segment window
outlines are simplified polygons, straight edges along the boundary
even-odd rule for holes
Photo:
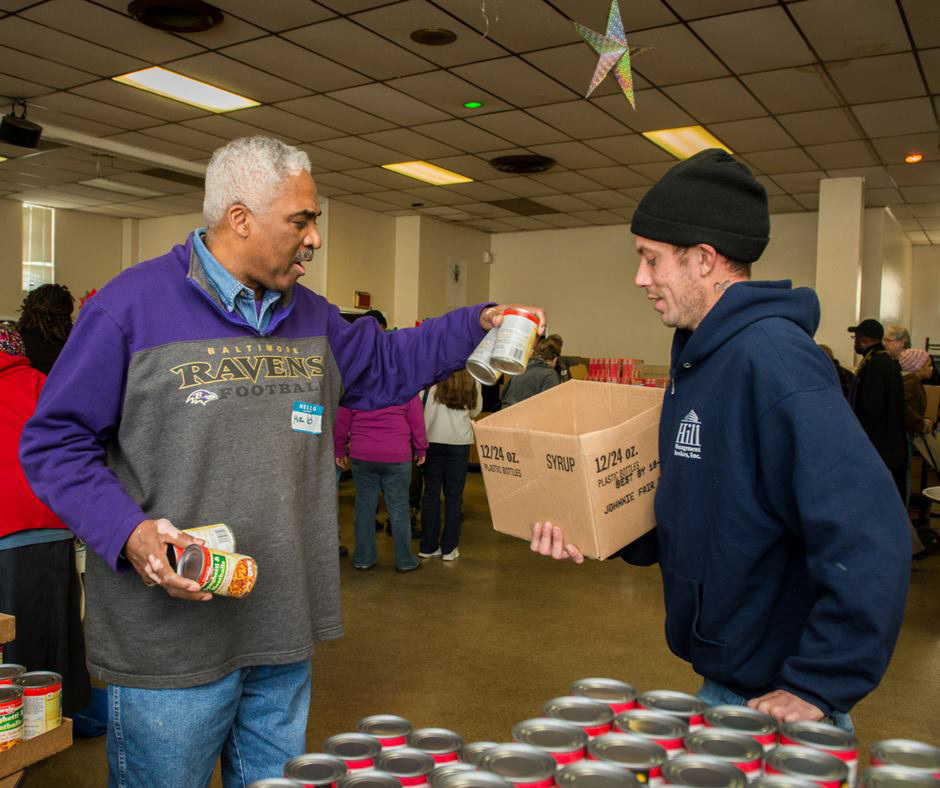
[[[55,210],[52,208],[24,203],[23,208],[23,229],[22,234],[23,246],[22,291],[30,291],[41,285],[55,283],[54,257]]]

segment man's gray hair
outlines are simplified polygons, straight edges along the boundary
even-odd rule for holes
[[[271,137],[253,136],[233,140],[214,152],[207,166],[203,212],[207,228],[212,229],[222,222],[229,207],[240,203],[255,213],[263,213],[275,198],[278,186],[285,177],[296,175],[303,171],[310,172],[311,167],[308,155],[303,151]]]
[[[902,340],[904,344],[905,349],[911,347],[911,336],[908,330],[899,324],[890,324],[885,331],[885,337],[889,339]]]

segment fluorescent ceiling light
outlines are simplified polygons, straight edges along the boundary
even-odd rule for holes
[[[7,157],[0,156],[0,163],[1,163],[8,160]]]
[[[161,67],[154,67],[113,77],[116,81],[214,112],[225,112],[259,106],[259,102],[167,70]]]
[[[656,131],[641,132],[645,137],[678,159],[682,160],[688,158],[701,151],[710,148],[721,148],[730,154],[734,152],[702,126],[690,126]]]
[[[87,186],[134,196],[145,197],[150,197],[163,196],[164,193],[130,184],[106,178],[95,178],[82,181],[79,184]]]
[[[435,185],[444,185],[473,182],[472,179],[429,163],[424,161],[411,161],[381,165],[383,168]]]

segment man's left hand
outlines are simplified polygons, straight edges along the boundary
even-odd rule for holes
[[[779,722],[794,722],[802,720],[819,721],[825,716],[820,709],[798,697],[784,690],[776,690],[772,692],[748,701],[747,706],[774,717]]]
[[[485,307],[480,314],[480,322],[481,328],[488,331],[494,327],[498,327],[502,322],[504,312],[508,309],[523,309],[536,315],[539,319],[538,335],[544,335],[546,327],[546,319],[543,310],[537,307],[514,304],[502,304],[497,306]]]

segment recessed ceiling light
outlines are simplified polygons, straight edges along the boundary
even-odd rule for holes
[[[517,174],[541,173],[551,169],[557,161],[549,157],[533,154],[514,154],[493,158],[489,163],[496,169],[502,172]]]
[[[141,23],[154,28],[174,33],[194,33],[206,31],[221,23],[224,18],[220,10],[202,0],[134,0],[126,6],[128,13]]]
[[[463,104],[464,107],[470,109],[475,109],[483,107],[483,102],[477,101],[468,101]]]
[[[702,126],[690,126],[654,131],[642,132],[643,136],[651,141],[678,159],[682,160],[690,157],[703,150],[711,148],[720,148],[733,155],[731,149],[719,140]]]
[[[410,35],[410,38],[417,43],[432,46],[441,46],[451,44],[457,39],[457,35],[453,31],[443,28],[433,27],[414,30]]]
[[[258,102],[228,91],[159,67],[149,68],[114,77],[112,80],[214,112],[225,112],[259,106]]]
[[[923,153],[910,153],[904,157],[905,163],[911,164],[920,163],[923,159]]]
[[[429,163],[424,161],[411,161],[381,165],[383,168],[435,185],[444,185],[473,182],[472,179]]]
[[[129,195],[143,197],[154,197],[161,196],[165,193],[138,186],[106,178],[99,177],[78,182],[82,185]]]

